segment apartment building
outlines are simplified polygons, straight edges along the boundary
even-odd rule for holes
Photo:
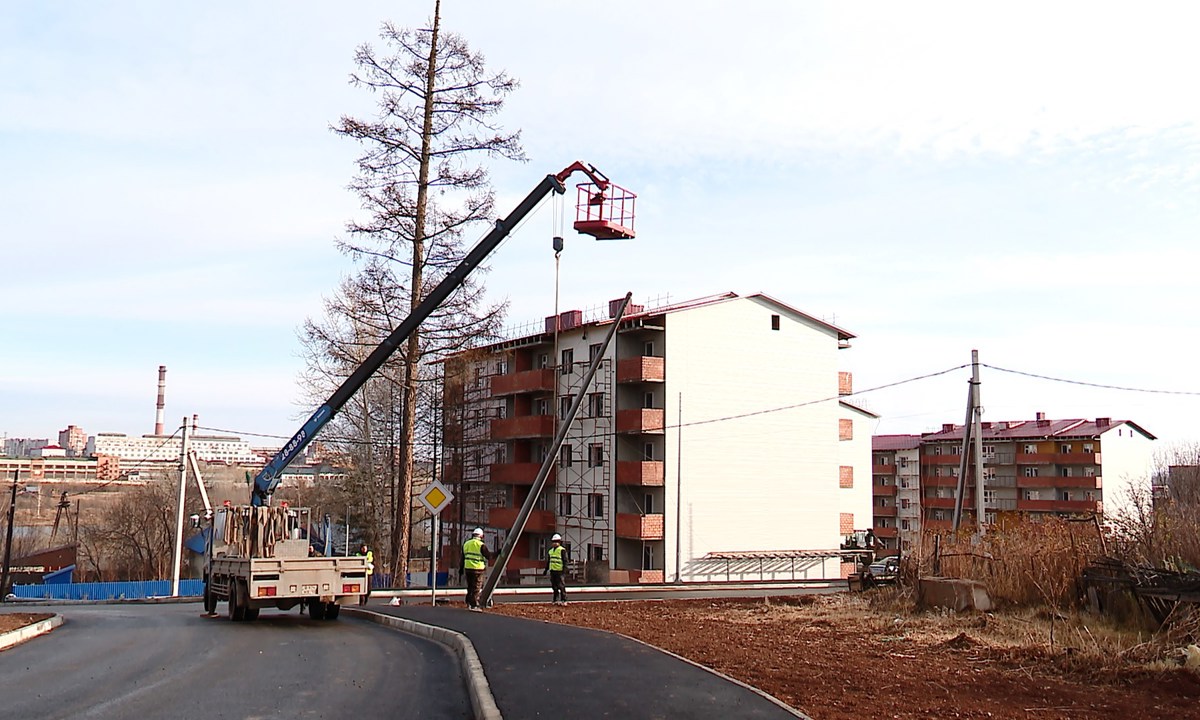
[[[58,436],[58,445],[66,449],[68,457],[81,457],[85,455],[88,441],[88,435],[82,428],[73,425],[69,425],[63,430],[59,431]]]
[[[1122,514],[1128,507],[1131,492],[1135,489],[1151,490],[1153,435],[1131,421],[1106,418],[1053,420],[1038,412],[1034,421],[982,422],[982,445],[985,522],[1002,521],[1005,513],[1059,514],[1097,513],[1110,516]],[[960,466],[963,426],[946,423],[941,431],[922,435],[920,460],[923,516],[922,523],[927,528],[950,529]],[[974,522],[974,482],[967,482],[963,505],[965,522]]]
[[[873,529],[879,543],[880,555],[906,554],[919,540],[921,528],[920,477],[920,458],[921,436],[902,435],[877,435],[872,438],[872,461]]]
[[[146,467],[148,463],[177,462],[181,456],[182,440],[180,436],[162,436],[156,435],[128,436],[122,433],[99,433],[89,440],[87,451],[89,455],[104,454],[119,458],[124,471]],[[190,435],[188,439],[189,447],[195,451],[199,459],[208,462],[220,462],[230,464],[262,465],[263,459],[251,449],[249,443],[236,437],[218,436]]]
[[[539,331],[457,355],[446,363],[443,479],[455,487],[456,502],[443,513],[448,544],[458,543],[477,524],[497,543],[514,523],[593,357],[601,356],[597,374],[589,387],[508,566],[509,571],[540,568],[550,534],[561,533],[591,582],[655,582],[711,579],[707,558],[719,553],[764,553],[837,548],[843,533],[870,523],[870,424],[876,416],[846,400],[852,379],[838,370],[839,353],[848,347],[852,334],[762,294],[725,294],[659,307],[630,306],[607,350],[601,346],[620,302],[614,300],[603,317],[572,311],[549,317]],[[834,553],[831,568],[814,570],[837,577],[839,563]]]

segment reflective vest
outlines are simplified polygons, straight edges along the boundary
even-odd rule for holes
[[[366,557],[367,569],[368,574],[373,573],[373,551],[368,550],[365,556]]]
[[[464,564],[465,569],[472,570],[481,570],[486,569],[486,560],[483,555],[481,549],[484,545],[483,541],[477,538],[473,537],[465,542],[463,546]]]
[[[549,569],[552,571],[562,571],[564,568],[564,549],[561,545],[559,546],[551,547],[548,552],[549,558]]]

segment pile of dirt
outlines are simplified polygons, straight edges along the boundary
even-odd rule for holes
[[[27,625],[36,623],[49,618],[53,615],[46,613],[4,612],[0,612],[0,633],[3,633],[19,629]]]
[[[1196,718],[1200,678],[1184,669],[1153,671],[1128,662],[1119,672],[1102,672],[1063,649],[1020,652],[986,638],[978,616],[908,615],[876,611],[853,596],[831,596],[810,601],[710,600],[574,603],[566,607],[538,604],[496,605],[494,612],[618,632],[672,652],[759,688],[816,719],[909,718],[1076,719],[1081,717]]]

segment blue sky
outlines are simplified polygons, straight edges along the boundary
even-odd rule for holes
[[[481,2],[446,1],[443,24],[521,82],[501,120],[521,131],[530,163],[492,165],[499,208],[505,213],[546,174],[583,159],[639,195],[638,240],[600,244],[571,235],[562,260],[562,308],[596,306],[632,290],[636,299],[762,291],[858,335],[843,361],[859,390],[966,364],[974,347],[989,365],[1086,383],[1173,391],[1178,394],[1125,392],[983,370],[984,419],[1105,416],[1132,419],[1166,440],[1197,440],[1200,381],[1195,377],[1200,219],[1200,96],[1194,90],[1200,50],[1193,36],[1200,12],[1190,3],[1010,3],[989,8],[962,3]],[[357,149],[327,129],[341,114],[370,114],[372,97],[347,85],[355,45],[375,40],[380,22],[425,24],[433,3],[216,2],[10,3],[0,21],[1,302],[6,314],[0,362],[0,435],[50,437],[70,423],[94,432],[151,432],[159,364],[168,366],[167,425],[196,413],[205,427],[289,436],[312,409],[300,400],[298,328],[352,266],[333,246],[357,205],[347,190]],[[513,325],[549,315],[553,306],[552,211],[547,204],[495,254],[487,283],[494,298],[509,298]],[[861,402],[882,416],[877,433],[918,432],[963,419],[967,370],[862,396]]]

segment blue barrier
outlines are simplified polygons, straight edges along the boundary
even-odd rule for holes
[[[42,584],[28,585],[14,585],[10,591],[19,599],[103,600],[124,599],[140,599],[152,597],[171,597],[172,581],[168,580],[150,581]],[[179,595],[186,597],[200,597],[203,593],[203,580],[197,579],[180,580]]]

